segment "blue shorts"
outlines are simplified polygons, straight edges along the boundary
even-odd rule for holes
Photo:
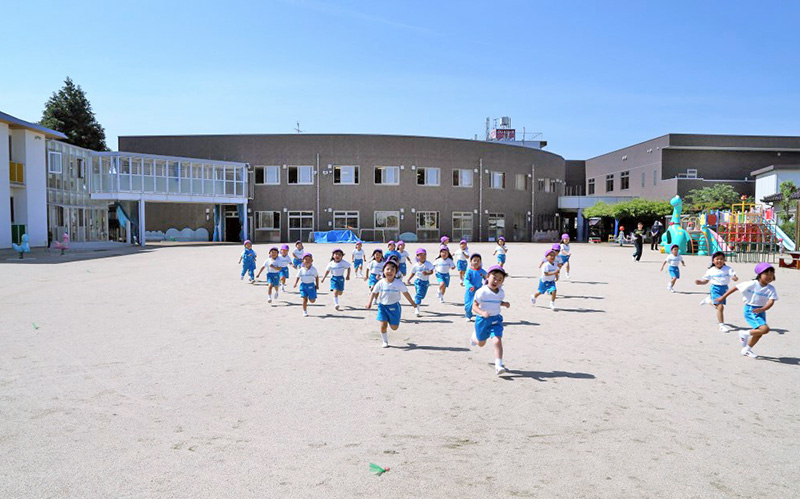
[[[559,254],[558,259],[559,257],[563,265],[569,261],[571,255],[560,255]]]
[[[728,290],[728,285],[711,285],[710,295],[712,300],[713,301],[723,296]],[[724,300],[719,303],[725,305],[727,300]],[[718,304],[715,301],[714,305]]]
[[[766,325],[766,312],[762,312],[757,314],[753,312],[753,308],[761,308],[748,305],[744,305],[744,317],[748,324],[754,329],[756,329],[761,326]]]
[[[380,279],[380,276],[375,274],[370,273],[368,279],[368,285],[371,289]]]
[[[469,285],[466,289],[464,301],[465,317],[470,318],[474,315],[472,309],[475,295],[476,291],[470,291]]]
[[[363,260],[361,259],[356,259],[353,261],[353,265],[355,269],[361,268],[363,265]]]
[[[337,291],[344,292],[344,286],[345,280],[344,276],[331,276],[330,281],[330,291]]]
[[[249,265],[243,265],[241,276],[243,276],[247,273],[249,273],[250,279],[254,279],[255,264],[254,262]]]
[[[279,273],[281,277],[288,278],[289,278],[289,271],[288,267],[283,267]]]
[[[399,303],[395,303],[390,305],[378,304],[378,309],[377,320],[383,322],[387,322],[391,325],[399,325],[401,316],[401,307]]]
[[[279,286],[280,284],[280,273],[278,272],[273,273],[268,271],[267,276],[267,282],[272,286]]]
[[[539,294],[548,294],[556,292],[556,285],[555,281],[546,281],[540,280],[537,290]]]
[[[403,276],[405,276],[407,272],[407,264],[405,263],[400,263],[398,266],[398,272]]]
[[[504,254],[498,254],[497,256],[497,260],[500,264],[504,264],[506,260],[506,254],[502,253]]]
[[[477,316],[475,322],[475,336],[478,341],[485,341],[492,337],[502,338],[503,334],[503,316],[498,314],[499,315],[492,316],[485,318],[481,316]]]
[[[680,278],[680,271],[679,267],[675,266],[669,266],[669,273],[671,277],[672,278],[676,278],[676,279]]]
[[[438,272],[436,273],[437,281],[440,283],[444,283],[446,288],[447,287],[448,287],[450,283],[450,274],[448,273],[442,273]]]
[[[303,298],[307,298],[310,300],[316,300],[317,294],[315,283],[300,283],[300,296]]]
[[[467,268],[467,261],[465,260],[458,260],[456,263],[457,271],[462,272],[466,272]]]
[[[429,286],[429,281],[425,280],[416,279],[414,284],[416,289],[415,300],[415,304],[420,305],[422,300],[424,299],[427,293]]]
[[[298,258],[293,258],[293,266],[296,267],[300,267],[302,263],[302,260]]]

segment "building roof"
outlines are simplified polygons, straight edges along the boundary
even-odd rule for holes
[[[800,171],[800,165],[771,165],[751,172],[751,176],[755,177],[775,170],[789,170]]]
[[[783,201],[783,197],[782,193],[775,193],[762,198],[761,202],[772,204]],[[790,200],[800,200],[800,188],[790,196]]]
[[[64,134],[37,124],[25,121],[0,111],[0,122],[7,123],[11,129],[22,128],[44,134],[46,136],[51,138],[64,139],[69,138]]]

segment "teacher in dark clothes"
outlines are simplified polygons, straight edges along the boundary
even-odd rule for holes
[[[660,239],[661,234],[663,230],[663,226],[657,218],[654,222],[650,230],[651,240],[651,250],[657,250],[659,245]]]

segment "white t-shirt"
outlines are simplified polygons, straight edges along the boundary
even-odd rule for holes
[[[363,249],[361,250],[356,249],[352,251],[352,255],[355,260],[363,260],[364,258],[365,253]]]
[[[332,276],[344,276],[346,269],[350,268],[351,264],[343,259],[338,263],[333,260],[330,261],[325,270],[330,272]]]
[[[378,294],[378,303],[385,305],[391,305],[399,302],[403,293],[407,291],[407,286],[403,283],[401,279],[396,278],[390,283],[385,279],[381,279],[373,288],[373,294]]]
[[[681,261],[682,263],[683,259],[684,258],[680,255],[675,256],[670,253],[666,258],[665,261],[669,263],[669,266],[676,267],[678,267]]]
[[[379,262],[375,260],[373,260],[368,264],[368,269],[370,274],[378,275],[378,276],[382,275],[382,271],[385,261],[381,261]]]
[[[423,264],[418,262],[412,267],[411,272],[415,274],[415,277],[423,281],[428,281],[430,277],[430,274],[427,275],[423,272],[430,271],[434,271],[434,266],[430,261],[426,260]]]
[[[478,289],[475,294],[474,300],[482,310],[489,312],[490,315],[495,316],[500,314],[501,310],[501,304],[504,300],[505,292],[501,287],[496,294],[487,284]]]
[[[560,244],[560,255],[567,256],[570,252],[570,244],[562,244],[564,243]]]
[[[303,249],[299,249],[295,248],[292,252],[293,257],[298,259],[302,259],[305,252],[305,250]]]
[[[549,281],[555,281],[556,277],[555,275],[545,275],[545,273],[550,273],[554,272],[560,268],[554,263],[552,264],[545,260],[541,268],[541,280],[546,282]]]
[[[278,264],[277,259],[274,259],[270,257],[268,257],[263,266],[267,271],[269,273],[277,273],[281,271],[278,269],[273,268],[273,264],[276,267],[280,267],[279,262]]]
[[[469,259],[469,249],[467,248],[462,250],[460,247],[454,251],[452,255],[457,261],[468,261]]]
[[[277,266],[284,268],[288,267],[292,261],[290,257],[288,255],[286,256],[279,255],[275,260]]]
[[[454,266],[453,260],[449,258],[443,259],[440,257],[434,260],[433,265],[437,273],[449,273]]]
[[[306,266],[301,266],[299,270],[297,275],[299,278],[301,283],[306,284],[311,283],[315,283],[316,279],[319,275],[317,270],[313,265],[309,268],[304,267]]]
[[[400,256],[400,262],[398,263],[403,263],[408,261],[409,257],[409,253],[405,250],[399,252]]]
[[[736,286],[739,291],[742,292],[743,297],[746,304],[755,307],[761,307],[767,304],[768,300],[778,300],[778,296],[774,287],[770,284],[762,287],[757,280],[751,280],[740,283]]]
[[[499,246],[496,246],[494,251],[493,254],[504,254],[506,253],[506,249],[505,245],[501,246],[497,245]]]
[[[730,267],[725,264],[722,268],[718,268],[715,266],[710,267],[705,273],[702,278],[702,280],[708,280],[713,285],[722,285],[727,286],[730,282],[732,277],[736,275],[735,271]]]

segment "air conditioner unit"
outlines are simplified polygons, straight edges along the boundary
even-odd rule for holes
[[[686,178],[697,178],[698,174],[698,170],[696,169],[687,169]]]

